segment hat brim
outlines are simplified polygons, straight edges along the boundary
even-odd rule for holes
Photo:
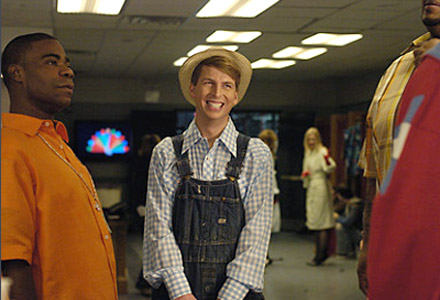
[[[187,59],[181,67],[179,71],[179,81],[181,90],[186,100],[194,106],[195,106],[195,102],[190,93],[191,78],[195,69],[199,64],[199,63],[208,58],[214,56],[221,56],[226,57],[235,62],[241,74],[240,81],[238,88],[238,102],[240,102],[244,96],[250,83],[252,75],[252,68],[248,59],[240,53],[227,50],[223,48],[212,48],[195,54]]]

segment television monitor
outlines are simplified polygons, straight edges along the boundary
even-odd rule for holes
[[[102,159],[106,160],[124,158],[129,157],[133,151],[132,125],[128,122],[102,121],[77,121],[75,124],[75,151],[78,157],[85,159]]]

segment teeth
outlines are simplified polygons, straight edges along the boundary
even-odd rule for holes
[[[208,105],[214,108],[219,108],[223,105],[221,103],[207,102]]]

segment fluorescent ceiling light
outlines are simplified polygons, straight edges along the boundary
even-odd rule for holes
[[[215,17],[236,17],[251,18],[255,17],[272,6],[280,0],[210,0],[195,16],[200,18]]]
[[[58,0],[57,7],[57,13],[89,13],[96,14],[115,15],[119,14],[125,1],[126,0]]]
[[[195,47],[187,53],[188,58],[189,57],[195,54],[206,50],[212,48],[218,48],[220,47],[231,51],[235,51],[239,48],[238,47],[237,45],[198,45]]]
[[[253,69],[269,68],[270,69],[280,69],[288,67],[293,65],[297,63],[293,60],[274,60],[262,58],[257,61],[253,62],[251,65]]]
[[[272,57],[277,58],[292,58],[306,60],[313,58],[327,52],[327,49],[323,47],[309,48],[290,46],[289,46],[273,54]]]
[[[187,57],[182,57],[177,60],[173,62],[173,65],[177,67],[178,67],[182,66],[184,62],[189,58]]]
[[[302,44],[309,45],[321,45],[340,46],[344,46],[358,40],[362,38],[364,36],[361,34],[338,34],[322,33],[318,33],[314,35],[307,38],[302,41]]]
[[[258,37],[263,33],[259,31],[231,31],[217,30],[206,39],[206,42],[212,43],[219,42],[248,43],[252,41]]]

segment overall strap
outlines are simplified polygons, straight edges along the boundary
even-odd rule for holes
[[[179,134],[181,135],[174,136],[173,135],[172,140],[176,157],[177,161],[176,164],[178,171],[179,174],[181,178],[185,177],[189,178],[193,173],[190,166],[188,156],[188,151],[183,154],[182,153],[182,148],[184,139],[183,134]]]
[[[225,175],[231,180],[233,181],[239,178],[243,164],[244,159],[246,155],[248,144],[251,138],[241,133],[240,132],[237,138],[237,153],[236,158],[232,156],[230,161],[228,162]]]

